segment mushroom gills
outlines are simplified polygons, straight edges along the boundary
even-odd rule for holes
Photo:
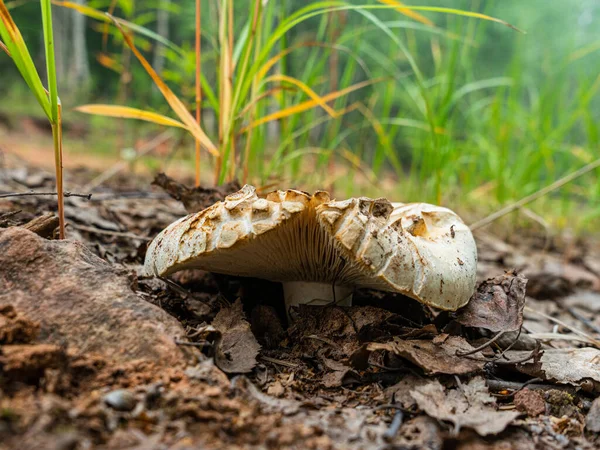
[[[322,190],[312,195],[294,190],[276,191],[259,198],[254,187],[246,185],[241,190],[201,212],[180,219],[165,229],[152,242],[146,254],[145,274],[166,276],[179,270],[195,268],[213,272],[245,277],[256,277],[283,283],[286,309],[302,304],[327,304],[350,305],[352,288],[367,288],[404,294],[434,308],[453,311],[465,305],[476,288],[477,249],[471,231],[456,214],[447,208],[422,203],[410,204],[391,203],[386,199],[353,198],[340,201],[332,200]]]

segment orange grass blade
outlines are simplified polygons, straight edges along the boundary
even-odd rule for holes
[[[220,156],[216,147],[196,122],[183,103],[172,91],[155,71],[150,64],[139,51],[134,44],[130,36],[125,32],[121,26],[112,16],[108,15],[116,26],[121,32],[126,43],[142,65],[146,71],[151,77],[173,110],[195,138],[199,140],[204,147],[214,156]]]
[[[117,73],[122,73],[123,69],[123,65],[113,58],[105,53],[98,53],[96,56],[96,60],[103,66]]]
[[[276,74],[269,77],[265,80],[266,82],[273,81],[286,82],[294,85],[304,92],[314,101],[326,111],[330,116],[335,117],[337,115],[334,109],[329,106],[322,98],[307,85],[301,81],[295,78],[285,75]]]
[[[408,17],[414,20],[429,26],[434,26],[434,24],[431,20],[416,12],[410,9],[406,8],[402,2],[395,0],[378,0],[380,3],[393,6],[396,6],[395,10]]]
[[[0,41],[0,49],[4,51],[10,58],[11,56],[11,54],[7,47],[6,47],[2,41]]]
[[[311,109],[319,105],[319,103],[314,100],[309,100],[296,105],[294,105],[258,119],[240,131],[243,133],[249,129],[250,129],[268,122],[291,116]],[[378,79],[364,81],[340,90],[320,97],[321,102],[329,102],[347,94],[362,88],[376,83],[386,79],[387,78],[376,78]],[[334,117],[340,116],[340,112],[335,112]]]
[[[175,127],[187,129],[187,127],[182,123],[169,117],[154,112],[125,106],[102,104],[88,104],[74,108],[74,110],[83,113],[104,116],[131,119],[135,119],[171,127]]]

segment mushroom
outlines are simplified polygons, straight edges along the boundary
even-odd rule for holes
[[[432,307],[444,310],[456,310],[468,302],[475,289],[477,256],[476,245],[469,229],[456,214],[446,208],[423,203],[406,204],[392,203],[385,199],[355,198],[333,202],[326,192],[318,191],[312,195],[296,190],[274,191],[259,199],[253,186],[245,185],[242,189],[200,212],[186,216],[170,225],[153,240],[147,251],[144,270],[147,275],[165,276],[183,269],[197,268],[217,273],[266,279],[283,283],[286,309],[299,304],[324,304],[334,301],[338,304],[350,305],[352,289],[359,287],[401,293]]]

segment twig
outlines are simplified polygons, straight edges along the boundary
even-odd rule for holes
[[[273,358],[266,356],[260,356],[259,359],[263,360],[263,361],[282,366],[294,369],[299,367],[299,365],[298,364],[285,361]]]
[[[597,159],[574,172],[539,190],[531,195],[527,196],[516,202],[503,208],[496,212],[470,225],[471,230],[475,230],[483,227],[527,204],[540,198],[591,171],[599,167],[600,167],[600,159]]]
[[[392,440],[396,435],[403,421],[403,414],[402,410],[396,410],[394,417],[390,426],[383,435],[383,438],[387,441]]]
[[[564,327],[574,333],[586,339],[588,343],[592,344],[599,348],[600,348],[600,341],[599,341],[588,334],[574,327],[569,325],[562,321],[539,311],[537,311],[525,305],[524,310],[530,313],[536,314],[544,318]]]
[[[337,349],[340,349],[339,345],[331,340],[315,335],[310,335],[308,336],[304,336],[303,339],[313,339],[322,342],[331,346]]]
[[[81,231],[85,231],[96,234],[127,238],[133,239],[137,239],[151,242],[152,238],[141,236],[136,235],[132,233],[125,232],[121,232],[106,230],[98,229],[98,228],[70,223],[70,227],[71,226],[76,229]]]
[[[503,365],[507,365],[520,364],[526,362],[535,357],[537,351],[541,348],[538,342],[538,346],[527,356],[517,360],[501,360],[497,358],[490,359],[486,358],[482,358],[476,357],[469,355],[463,356],[467,359],[478,361],[490,364]]]
[[[11,211],[6,213],[0,214],[0,221],[4,221],[9,218],[14,216],[23,211],[21,210],[14,210],[16,211]]]
[[[126,192],[98,192],[93,194],[94,196],[93,201],[99,201],[125,198],[126,199],[148,199],[152,200],[159,199],[168,199],[172,198],[167,194],[165,193],[142,191],[130,191]]]
[[[522,323],[521,326],[520,326],[516,337],[511,344],[510,344],[502,351],[500,355],[499,355],[494,359],[499,359],[504,358],[506,353],[515,346],[519,339],[522,333],[523,327]]]
[[[576,391],[576,387],[571,386],[548,384],[541,384],[536,381],[541,381],[538,377],[525,383],[513,382],[512,381],[496,380],[487,379],[486,383],[489,389],[493,391],[509,390],[518,391],[526,387],[532,390],[544,390],[553,389],[562,390],[573,393]]]
[[[568,312],[575,318],[579,320],[595,332],[599,334],[600,334],[600,327],[599,327],[581,314],[576,311],[573,307],[569,307],[568,309],[567,307]]]
[[[54,196],[59,195],[55,192],[40,192],[28,191],[30,192],[16,193],[4,193],[0,194],[0,198],[16,197],[31,196]],[[89,200],[91,199],[92,195],[91,193],[87,194],[83,194],[67,192],[63,192],[64,197],[80,197]]]
[[[461,357],[471,355],[476,353],[486,348],[496,341],[497,340],[506,332],[502,331],[499,331],[494,337],[478,347],[471,350],[467,352],[462,352],[458,350],[455,352],[456,356],[460,356]]]
[[[174,340],[176,345],[185,346],[197,347],[202,348],[207,347],[211,347],[213,344],[207,341],[191,342],[178,340]]]
[[[170,288],[183,297],[187,299],[187,298],[192,297],[192,293],[187,290],[176,282],[165,277],[158,277],[161,281],[165,282]]]

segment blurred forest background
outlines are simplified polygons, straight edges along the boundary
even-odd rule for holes
[[[249,66],[259,60],[261,69],[273,57],[273,64],[262,78],[248,78],[248,97],[239,101],[231,115],[231,165],[215,177],[215,158],[203,151],[202,184],[236,178],[258,184],[307,189],[332,188],[340,195],[386,195],[394,201],[427,201],[477,211],[477,217],[526,196],[600,157],[600,3],[596,0],[502,0],[414,0],[405,4],[451,8],[480,13],[509,22],[525,34],[493,21],[432,11],[412,11],[389,8],[394,2],[365,1],[306,18],[279,34],[280,26],[312,2],[300,0],[263,1],[254,51],[249,54]],[[132,30],[136,46],[193,114],[195,107],[195,0],[78,0],[69,5],[54,4],[54,23],[59,92],[63,104],[65,128],[65,167],[88,162],[99,171],[118,160],[129,158],[165,129],[158,124],[81,114],[73,108],[86,104],[126,105],[175,117],[157,87],[125,43],[117,28],[73,10],[77,5],[109,12],[140,27]],[[224,140],[219,131],[223,104],[222,17],[229,1],[203,0],[202,5],[202,127],[217,145]],[[49,136],[36,136],[20,126],[23,120],[43,116],[10,59],[0,52],[0,114],[7,124],[0,132],[0,148],[27,155],[28,148],[43,146]],[[593,230],[600,218],[600,169],[537,201],[531,208],[542,222],[554,226]],[[185,131],[174,127],[168,147],[158,147],[137,163],[136,171],[163,171],[186,179],[194,175],[194,138]],[[44,55],[39,2],[15,0],[6,3],[44,77]],[[255,0],[232,1],[231,22],[224,27],[233,33],[234,85],[243,80],[244,47],[235,45],[248,37]],[[321,2],[329,8],[354,2]],[[50,143],[47,152],[48,166],[54,162]],[[297,107],[313,100],[311,108]]]

